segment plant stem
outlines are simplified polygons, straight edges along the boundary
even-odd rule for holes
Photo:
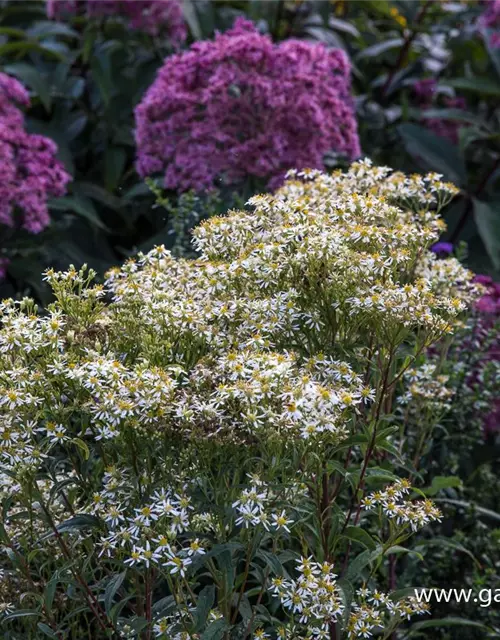
[[[418,33],[418,28],[429,8],[433,2],[433,0],[427,0],[420,9],[414,21],[414,29],[408,33],[402,46],[395,64],[393,68],[388,75],[387,79],[382,88],[382,97],[385,97],[387,92],[391,85],[395,75],[398,72],[405,62],[410,48]]]
[[[364,487],[364,480],[370,460],[374,452],[378,425],[380,420],[381,413],[388,387],[389,376],[394,353],[392,344],[389,351],[389,356],[384,370],[382,387],[378,401],[374,419],[372,435],[368,448],[366,452],[361,472],[360,477],[352,497],[347,515],[340,533],[342,534],[349,523],[359,491]],[[351,546],[350,541],[348,542],[342,573],[344,573],[347,567]],[[358,524],[361,513],[361,501],[360,499],[357,509],[354,522],[354,526]]]
[[[284,6],[284,2],[283,0],[279,0],[278,3],[276,14],[274,29],[273,36],[274,39],[278,39],[282,18]]]
[[[75,579],[81,586],[88,604],[100,627],[105,633],[110,628],[114,629],[114,627],[107,617],[105,613],[102,609],[87,583],[72,565],[72,555],[68,548],[64,539],[59,532],[51,515],[43,501],[41,494],[38,491],[38,501],[44,513],[65,558],[70,562],[69,567],[72,574]]]
[[[468,195],[466,206],[450,238],[450,243],[455,243],[464,227],[473,209],[473,196],[478,197],[487,185],[491,177],[500,165],[500,155],[490,169],[483,177],[474,191],[472,195]]]

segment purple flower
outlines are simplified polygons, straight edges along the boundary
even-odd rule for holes
[[[453,248],[454,248],[452,243],[444,242],[437,242],[429,249],[434,253],[438,255],[445,256],[449,255],[453,252]]]
[[[493,284],[493,280],[491,276],[484,275],[480,274],[479,274],[474,277],[474,282],[487,286]]]
[[[435,94],[437,86],[437,80],[434,78],[424,78],[426,79],[421,79],[415,82],[413,86],[413,90],[420,103],[431,103]]]
[[[484,293],[476,303],[477,318],[472,339],[464,343],[462,347],[465,352],[472,352],[481,355],[468,375],[467,384],[472,389],[483,390],[485,383],[485,372],[491,363],[500,363],[500,335],[499,331],[500,309],[500,283],[495,283],[490,276],[478,275],[473,280],[484,287]],[[494,401],[490,410],[483,415],[483,433],[486,438],[500,430],[500,399]]]
[[[485,416],[483,426],[483,432],[485,439],[489,436],[494,435],[500,430],[500,400],[495,400],[493,403],[492,410]]]
[[[181,5],[177,0],[47,0],[47,14],[49,18],[61,19],[68,15],[77,14],[85,14],[89,17],[116,16],[125,18],[128,22],[128,26],[132,29],[145,32],[152,36],[166,35],[174,46],[178,47],[186,40],[187,32]]]
[[[0,257],[0,281],[4,280],[5,277],[7,272],[7,268],[10,262],[9,258],[4,257]]]
[[[249,176],[267,179],[271,188],[278,185],[289,168],[322,168],[325,152],[334,150],[352,159],[361,153],[350,91],[350,66],[346,55],[341,50],[329,49],[323,45],[291,40],[275,45],[270,38],[259,34],[251,22],[239,19],[230,31],[216,36],[214,41],[197,42],[187,52],[169,57],[136,110],[137,171],[143,176],[163,171],[166,188],[181,190],[203,190],[219,183],[234,184]]]
[[[459,139],[459,129],[465,125],[459,121],[440,118],[425,118],[423,121],[425,127],[432,131],[437,135],[448,140],[454,144],[457,144]],[[434,78],[425,78],[414,83],[413,88],[418,106],[422,109],[429,109],[434,107],[437,100],[437,80]],[[441,103],[445,108],[461,110],[466,109],[467,105],[464,97],[450,97],[446,96],[441,99]]]
[[[478,19],[476,25],[480,31],[484,33],[484,37],[489,39],[489,43],[492,48],[495,49],[500,47],[500,0],[484,0],[482,3],[486,8]]]
[[[479,26],[485,28],[500,28],[500,0],[487,0],[483,3],[486,7],[486,8],[479,18],[478,23]]]
[[[476,307],[481,313],[491,317],[489,319],[494,320],[491,316],[496,316],[500,318],[500,283],[494,283],[492,278],[490,276],[482,275],[476,275],[474,281],[484,286],[486,291],[476,303]],[[483,318],[483,322],[488,324],[488,318]]]
[[[24,128],[24,116],[16,105],[29,105],[29,96],[23,86],[15,79],[0,72],[0,223],[10,226],[19,226],[32,233],[37,233],[49,224],[50,220],[47,205],[47,199],[64,195],[70,177],[64,170],[62,165],[55,157],[57,148],[53,141],[43,136],[28,134]]]
[[[490,40],[490,44],[493,49],[495,49],[500,48],[500,31],[492,34],[491,33]]]

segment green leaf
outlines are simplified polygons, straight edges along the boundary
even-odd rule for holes
[[[335,451],[338,452],[344,449],[365,444],[368,444],[369,439],[367,435],[361,434],[357,434],[347,438],[347,439],[343,440],[341,444],[335,448]]]
[[[38,629],[46,636],[54,640],[59,640],[59,636],[46,624],[41,622],[39,622],[37,626]]]
[[[194,2],[191,0],[181,0],[184,18],[194,39],[199,40],[207,39],[213,34],[215,27],[215,20],[213,4],[210,0],[198,0]]]
[[[427,629],[437,627],[451,627],[455,626],[466,627],[471,627],[484,630],[489,632],[489,628],[484,624],[467,619],[455,617],[446,617],[448,618],[435,619],[414,623],[413,623],[409,629],[409,636],[413,635],[417,632],[423,629]],[[466,637],[464,634],[462,637]]]
[[[437,546],[440,548],[448,548],[463,553],[472,559],[479,569],[482,565],[476,558],[471,551],[470,551],[462,545],[447,538],[440,536],[426,540],[425,540],[416,547],[419,548],[425,548],[431,546]]]
[[[270,568],[274,575],[280,576],[284,574],[284,569],[280,560],[276,554],[260,549],[256,555],[264,560],[267,566]]]
[[[393,425],[384,428],[379,431],[378,432],[376,436],[376,444],[380,443],[382,441],[389,436],[397,432],[398,432],[399,428],[398,426]]]
[[[500,269],[500,201],[485,202],[474,198],[473,202],[474,206],[474,217],[479,233],[491,260],[496,269]]]
[[[340,594],[344,608],[343,615],[342,615],[345,625],[349,619],[351,606],[354,598],[354,588],[352,584],[348,580],[344,578],[340,578],[337,582],[337,587],[339,588]]]
[[[126,576],[127,571],[125,569],[122,573],[116,574],[111,578],[106,587],[104,597],[104,604],[106,613],[110,616],[110,613],[113,606],[113,601],[116,594],[120,588]]]
[[[131,625],[134,631],[139,635],[141,631],[143,631],[148,625],[149,624],[147,619],[143,617],[137,617],[132,621]]]
[[[424,557],[418,552],[412,549],[407,548],[399,545],[394,545],[389,548],[385,553],[385,555],[398,555],[403,554],[414,555],[422,562],[424,562]]]
[[[198,596],[195,614],[195,619],[196,631],[201,632],[205,626],[210,612],[214,604],[215,598],[215,585],[206,585]]]
[[[27,617],[39,617],[43,614],[37,611],[28,609],[19,609],[9,614],[3,618],[3,622],[20,618]]]
[[[426,169],[442,173],[447,180],[461,186],[466,182],[466,170],[463,158],[460,156],[459,149],[448,141],[419,125],[406,123],[396,127],[408,153],[415,159],[424,164]]]
[[[76,437],[71,439],[71,442],[77,446],[83,453],[84,460],[88,460],[90,456],[90,451],[88,445],[81,439]]]
[[[240,614],[243,621],[248,622],[252,618],[253,610],[249,600],[248,593],[245,593],[242,597],[238,609],[239,614]],[[260,593],[260,588],[259,591]]]
[[[199,40],[202,39],[202,29],[193,3],[189,0],[182,0],[182,8],[185,20],[195,40]]]
[[[222,640],[225,634],[230,628],[225,619],[220,619],[215,621],[210,624],[202,635],[200,640]]]
[[[459,131],[459,146],[462,154],[464,153],[468,146],[474,142],[481,140],[495,139],[499,134],[490,134],[480,129],[475,126],[468,126],[470,127],[460,128]]]
[[[373,467],[368,469],[366,473],[366,484],[371,485],[390,482],[395,482],[399,480],[399,477],[394,474],[390,471],[382,468],[377,467]]]
[[[11,37],[24,39],[26,36],[26,34],[24,30],[11,27],[0,27],[0,35],[3,35]]]
[[[464,91],[470,91],[481,94],[493,96],[500,96],[500,82],[488,78],[475,76],[474,78],[462,78],[448,79],[443,83],[456,89]]]
[[[490,57],[497,73],[497,74],[500,79],[500,48],[492,46],[492,36],[495,30],[483,30],[483,38]]]
[[[347,526],[344,531],[343,536],[344,537],[350,540],[361,544],[371,551],[377,548],[377,544],[375,540],[369,535],[367,531],[356,526]]]
[[[21,56],[25,56],[31,52],[41,53],[47,57],[60,61],[64,61],[65,56],[61,53],[53,50],[36,42],[23,40],[24,41],[13,42],[7,43],[0,46],[0,55],[1,57],[13,54],[18,54]]]
[[[405,588],[399,589],[389,593],[389,597],[392,601],[396,602],[409,596],[415,596],[416,587],[407,587]]]
[[[2,2],[2,19],[9,17],[9,19],[13,19],[19,22],[19,17],[22,17],[22,22],[28,19],[38,20],[46,18],[46,11],[43,3],[27,1],[17,0],[16,2],[10,3]]]
[[[113,88],[113,83],[109,68],[108,60],[105,55],[101,55],[92,57],[91,66],[92,75],[99,89],[102,101],[106,107],[109,105],[112,96]]]
[[[339,473],[342,477],[343,475],[344,478],[347,473],[347,471],[343,464],[335,460],[331,460],[327,461],[326,466],[328,473]]]
[[[161,617],[165,617],[177,606],[174,597],[170,595],[163,598],[157,601],[152,607],[152,611],[155,616]]]
[[[120,198],[110,193],[98,185],[90,182],[82,181],[77,181],[72,183],[72,191],[76,194],[86,196],[117,212],[122,211],[122,204]]]
[[[79,531],[83,529],[94,528],[100,528],[100,522],[97,517],[89,514],[80,514],[65,521],[56,526],[57,532],[62,533],[74,531]],[[52,531],[39,538],[41,539],[38,541],[43,541],[52,537],[56,534]]]
[[[57,526],[58,532],[62,532],[80,530],[86,528],[96,528],[100,526],[100,522],[97,517],[89,514],[81,514],[73,517],[58,525]]]
[[[434,108],[430,109],[426,109],[420,112],[420,117],[424,119],[442,119],[468,123],[476,125],[486,126],[486,123],[478,118],[478,114],[459,109],[447,108]]]
[[[74,38],[79,38],[79,33],[67,25],[59,22],[44,20],[46,21],[37,21],[34,26],[27,30],[26,34],[33,38],[41,39],[54,36],[62,36]]]
[[[124,149],[120,147],[109,147],[106,151],[104,157],[104,178],[107,191],[113,191],[118,185],[124,169],[127,157]]]
[[[443,498],[435,498],[434,502],[438,503],[440,502],[467,509],[474,509],[477,514],[485,518],[500,522],[500,514],[492,510],[479,506],[472,502],[465,501],[453,499]]]
[[[38,95],[47,112],[50,111],[52,104],[50,86],[47,81],[36,67],[27,63],[19,62],[20,63],[9,64],[4,67],[5,71],[21,80],[25,84],[34,92]]]
[[[404,43],[403,38],[399,37],[388,40],[384,40],[373,45],[367,47],[360,52],[356,57],[356,61],[366,58],[373,58],[379,56],[384,53],[393,49],[399,49]]]
[[[67,196],[59,198],[50,202],[50,207],[53,209],[63,211],[72,211],[77,214],[86,219],[94,226],[106,231],[110,231],[102,222],[92,202],[84,196],[75,195],[73,196]]]
[[[434,496],[440,491],[444,489],[452,488],[456,488],[461,486],[462,482],[460,478],[456,476],[437,476],[433,478],[430,488],[428,487],[421,490],[427,496]]]
[[[334,17],[330,16],[328,20],[329,26],[335,30],[348,34],[356,38],[360,36],[360,32],[358,30],[351,22]]]
[[[380,556],[382,555],[383,551],[382,546],[378,546],[374,551],[368,550],[364,551],[355,558],[348,566],[346,574],[346,578],[351,581],[354,581],[361,573],[364,568]]]
[[[391,11],[391,5],[388,0],[366,0],[366,4],[369,8],[382,16],[388,17],[391,16],[390,9]]]
[[[54,598],[58,582],[59,582],[59,576],[58,572],[55,572],[46,586],[44,590],[44,601],[46,610],[51,611]]]

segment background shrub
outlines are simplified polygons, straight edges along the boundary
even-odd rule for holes
[[[434,170],[458,185],[461,193],[442,211],[448,225],[435,249],[438,266],[445,271],[450,250],[474,270],[493,276],[475,314],[451,344],[447,342],[421,356],[412,378],[403,379],[397,393],[408,402],[390,407],[409,433],[409,446],[421,449],[422,461],[414,476],[444,511],[443,524],[419,535],[415,543],[426,564],[417,566],[416,556],[408,553],[385,567],[388,585],[396,572],[400,585],[491,586],[497,577],[498,511],[498,323],[496,317],[500,240],[499,223],[499,125],[500,63],[498,2],[367,1],[211,1],[161,2],[26,2],[0,1],[0,73],[20,81],[29,94],[30,105],[16,111],[18,120],[24,113],[23,136],[42,135],[52,163],[53,143],[57,146],[57,157],[71,178],[65,195],[49,200],[50,224],[34,236],[18,226],[3,225],[0,249],[1,298],[31,293],[45,306],[54,296],[39,274],[50,265],[68,272],[68,264],[91,264],[101,281],[106,269],[141,250],[163,243],[177,256],[194,255],[190,234],[195,223],[241,205],[273,176],[280,176],[287,163],[283,139],[274,131],[263,167],[248,153],[226,167],[214,162],[213,146],[199,150],[203,164],[190,152],[180,185],[179,172],[165,165],[146,185],[135,170],[138,153],[134,139],[134,109],[143,110],[167,70],[176,68],[176,60],[187,60],[194,50],[212,51],[217,31],[228,32],[239,18],[252,21],[259,33],[241,37],[275,52],[317,52],[319,60],[342,62],[342,107],[351,141],[347,155],[353,152],[356,126],[361,152],[380,163],[408,172]],[[344,166],[348,159],[333,139],[323,146],[330,128],[321,99],[321,88],[315,83],[314,100],[302,93],[311,121],[325,128],[325,136],[315,140],[313,155],[306,144],[293,148],[294,162],[306,164],[305,156],[331,170]],[[294,133],[298,107],[284,90],[299,67],[305,71],[310,67],[303,61],[280,78],[273,77],[273,95],[287,96],[287,134]],[[495,610],[469,607],[465,614],[498,635],[499,624]],[[439,626],[411,630],[422,637],[463,638],[463,628]],[[242,103],[232,76],[217,83],[222,109],[230,101]],[[426,396],[408,397],[409,387],[418,383],[431,394],[443,393],[440,407],[425,407]],[[419,439],[417,422],[420,410],[434,421],[431,434]],[[352,121],[346,81],[349,66],[357,125]],[[463,614],[456,606],[436,607],[433,617]],[[183,191],[190,186],[200,187],[200,176],[205,187],[213,180],[217,188],[208,192]],[[467,627],[468,637],[484,638],[484,627]],[[248,151],[236,133],[230,146]],[[386,472],[392,470],[382,452],[377,461]],[[165,186],[162,174],[170,170],[175,178]],[[19,206],[13,216],[22,223],[24,211]],[[2,193],[12,183],[3,175]],[[219,35],[216,42],[231,41],[228,35]],[[252,109],[253,127],[260,123]],[[200,172],[192,183],[191,169]]]

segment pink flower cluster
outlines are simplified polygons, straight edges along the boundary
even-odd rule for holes
[[[18,81],[4,73],[0,73],[0,223],[10,226],[18,226],[36,234],[49,224],[49,215],[47,207],[47,200],[52,197],[62,196],[70,177],[64,170],[62,164],[54,157],[58,149],[52,140],[40,135],[28,134],[24,128],[24,117],[17,105],[27,106],[29,102],[28,93]]]
[[[460,128],[464,126],[464,123],[457,121],[439,118],[426,118],[424,121],[425,126],[439,136],[448,140],[454,144],[458,144],[458,133]],[[437,85],[437,80],[433,78],[428,78],[417,81],[413,86],[413,88],[419,107],[425,109],[429,109],[434,107]],[[445,96],[443,99],[443,106],[450,109],[466,109],[466,102],[464,98],[460,97],[451,97]]]
[[[89,17],[118,16],[125,18],[130,28],[147,33],[152,36],[166,35],[174,46],[178,47],[186,40],[187,34],[182,8],[178,0],[47,0],[47,13],[50,18],[60,19],[72,14],[85,14]]]
[[[478,20],[477,24],[480,28],[485,29],[492,30],[493,32],[490,37],[490,43],[493,48],[500,48],[500,0],[488,0],[484,2],[486,8]]]
[[[475,331],[475,337],[479,344],[486,348],[483,358],[478,369],[473,371],[469,380],[469,385],[476,385],[480,387],[483,383],[481,372],[484,367],[488,362],[500,363],[500,336],[498,332],[500,317],[500,283],[495,283],[490,276],[478,275],[474,280],[483,285],[486,291],[476,303],[476,307],[479,313],[478,321]],[[500,397],[493,400],[492,404],[484,417],[484,436],[497,433],[500,429]]]
[[[350,90],[350,67],[347,57],[342,51],[292,39],[276,45],[267,37],[260,34],[251,22],[239,18],[232,29],[223,34],[217,34],[215,40],[195,43],[189,51],[167,58],[155,81],[136,110],[136,140],[138,151],[137,170],[142,177],[163,171],[166,188],[184,191],[189,189],[202,190],[218,184],[234,184],[249,176],[267,179],[271,188],[278,185],[289,168],[322,168],[325,152],[335,151],[351,159],[359,155],[360,149]]]
[[[477,275],[474,280],[485,287],[486,291],[477,302],[476,306],[480,313],[486,315],[486,317],[490,316],[490,319],[500,319],[500,283],[495,283],[490,276],[482,275]]]
[[[10,264],[10,260],[9,259],[5,257],[1,257],[0,260],[0,281],[4,280],[7,273],[7,269],[9,264]]]

